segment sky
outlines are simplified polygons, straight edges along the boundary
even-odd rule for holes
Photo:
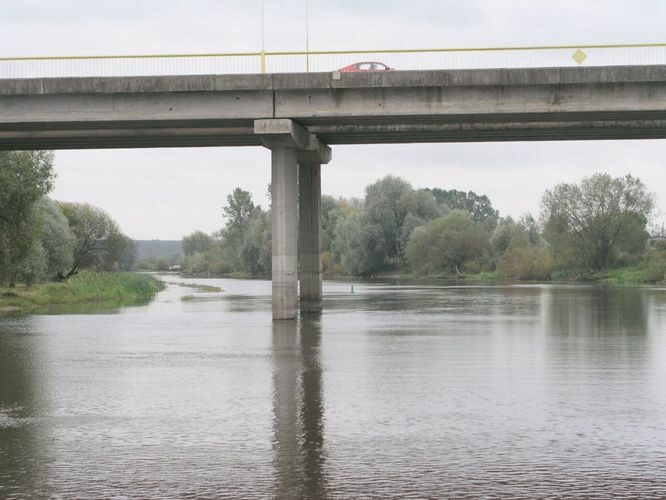
[[[666,0],[558,0],[407,0],[74,0],[0,0],[0,53],[2,57],[235,52],[260,51],[263,42],[266,51],[305,50],[307,27],[309,50],[393,49],[637,43],[665,43]],[[658,214],[652,222],[660,225],[666,221],[666,140],[636,141],[578,141],[562,142],[333,146],[333,162],[322,167],[322,192],[337,197],[363,197],[365,186],[389,174],[405,178],[414,188],[435,187],[485,193],[502,215],[539,214],[542,193],[561,182],[577,182],[597,172],[638,176],[657,196]],[[55,152],[56,186],[51,196],[59,200],[91,203],[106,210],[133,239],[178,239],[198,229],[210,233],[224,226],[222,211],[227,196],[237,187],[250,191],[256,204],[267,206],[266,188],[270,181],[270,151],[258,148],[209,148],[59,151]],[[264,10],[263,38],[261,18]]]

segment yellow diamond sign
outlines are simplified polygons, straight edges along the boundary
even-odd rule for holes
[[[572,56],[572,57],[577,64],[582,64],[587,57],[587,56],[581,49],[577,49]]]

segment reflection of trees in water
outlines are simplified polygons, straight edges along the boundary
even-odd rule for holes
[[[596,336],[619,335],[645,335],[647,331],[647,320],[648,314],[644,291],[630,287],[595,287],[577,287],[553,288],[551,292],[550,309],[550,330],[563,335],[592,335]]]
[[[645,293],[642,289],[627,287],[612,287],[592,286],[590,287],[555,287],[550,290],[548,304],[545,311],[544,328],[551,339],[550,343],[554,359],[592,363],[595,366],[619,366],[618,362],[632,367],[645,364],[645,353],[648,348],[647,339],[649,315]]]
[[[34,484],[37,480],[37,461],[39,457],[34,430],[35,423],[37,372],[39,365],[33,350],[33,337],[29,337],[30,318],[22,318],[14,320],[4,320],[0,327],[0,497],[32,497],[34,489]]]
[[[320,357],[321,330],[319,320],[302,318],[300,321],[274,321],[273,326],[274,385],[274,461],[277,483],[276,497],[321,498],[325,496],[323,439],[322,371]]]
[[[541,309],[541,290],[539,286],[491,286],[475,285],[441,286],[437,285],[385,286],[363,286],[358,284],[354,293],[326,295],[326,310],[357,310],[380,311],[421,312],[437,314],[449,311],[457,315],[489,317],[490,314],[515,317],[520,319],[526,316],[539,316]]]

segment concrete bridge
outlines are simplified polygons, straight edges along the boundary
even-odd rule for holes
[[[0,149],[63,149],[224,146],[264,146],[272,150],[273,316],[275,320],[295,317],[299,308],[298,282],[300,278],[300,311],[313,311],[321,308],[320,211],[320,167],[330,161],[332,144],[631,139],[666,138],[666,66],[648,66],[412,71],[369,73],[296,73],[292,74],[18,79],[0,81]]]

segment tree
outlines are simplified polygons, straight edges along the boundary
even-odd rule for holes
[[[513,248],[529,246],[530,245],[540,247],[546,245],[540,233],[538,225],[534,218],[531,214],[524,214],[517,223],[510,217],[502,218],[490,236],[489,241],[491,252],[495,258],[500,257],[505,251]]]
[[[157,257],[154,262],[155,266],[155,268],[159,271],[168,271],[169,269],[169,261],[164,257]]]
[[[215,242],[214,238],[207,234],[201,231],[196,231],[182,238],[182,248],[185,256],[190,256],[200,252],[205,252],[209,250],[214,246]]]
[[[415,191],[408,182],[403,179],[389,175],[370,185],[366,189],[364,205],[363,227],[367,232],[375,235],[372,240],[368,241],[372,247],[368,253],[376,253],[379,259],[378,266],[382,265],[384,260],[400,260],[404,254],[404,245],[403,228],[406,217],[411,213],[413,217],[426,221],[431,220],[438,215],[437,205],[432,195],[425,191]],[[384,254],[380,259],[379,254]]]
[[[344,200],[337,200],[333,197],[328,195],[322,195],[321,200],[321,248],[322,252],[331,251],[332,246],[335,236],[335,228],[337,221],[343,210],[345,204]]]
[[[488,222],[492,227],[496,224],[499,217],[499,212],[493,208],[490,199],[485,195],[478,195],[471,191],[466,192],[455,190],[444,190],[437,188],[430,190],[440,206],[446,212],[457,209],[467,211],[475,222]]]
[[[198,231],[183,238],[183,248],[185,255],[183,266],[187,272],[217,274],[233,272],[243,273],[255,276],[260,275],[265,276],[270,272],[272,263],[271,246],[271,232],[270,211],[263,211],[260,206],[253,206],[249,193],[238,188],[228,197],[229,205],[224,209],[229,219],[224,228],[210,236]]]
[[[437,273],[455,271],[458,275],[465,267],[465,263],[481,257],[486,240],[485,231],[482,224],[473,220],[467,212],[460,210],[453,210],[447,215],[437,218],[424,227],[419,228],[413,232],[408,244],[406,253],[408,262],[414,271],[419,274]]]
[[[128,237],[119,231],[110,233],[104,244],[105,250],[101,255],[97,267],[102,270],[107,271],[129,271],[133,269],[137,254],[137,248],[135,243]]]
[[[384,262],[384,250],[385,246],[379,225],[368,227],[364,224],[363,204],[357,201],[348,205],[338,219],[335,228],[335,237],[332,249],[336,258],[347,273],[355,275],[368,275],[381,268]]]
[[[271,244],[272,230],[270,216],[270,212],[264,212],[260,207],[256,207],[252,215],[247,222],[247,228],[244,232],[244,236],[240,250],[240,263],[242,271],[254,276],[261,275],[266,275],[270,273],[272,264],[272,255]]]
[[[76,239],[73,255],[73,263],[65,278],[69,277],[79,272],[83,268],[91,268],[108,269],[113,268],[118,260],[127,237],[121,233],[116,222],[103,210],[88,204],[63,202],[57,204],[65,216]]]
[[[34,204],[51,191],[55,175],[52,168],[53,154],[47,151],[13,151],[11,152],[0,152],[0,281],[14,285],[19,264],[33,249],[38,233],[38,222],[34,212]]]
[[[548,279],[552,270],[553,260],[549,248],[541,236],[536,222],[533,216],[525,214],[516,222],[510,217],[501,219],[491,236],[489,241],[491,253],[496,266],[502,271],[503,276],[520,279]]]
[[[252,201],[251,194],[247,191],[242,190],[241,188],[237,187],[233,192],[227,196],[227,205],[223,207],[223,211],[228,220],[228,227],[239,229],[242,233],[242,227],[249,219],[255,207]]]
[[[33,211],[33,216],[35,223],[31,226],[36,232],[36,236],[32,241],[32,246],[17,267],[17,277],[19,281],[23,281],[29,286],[36,281],[56,279],[69,269],[72,263],[75,238],[70,229],[67,220],[54,202],[48,198],[43,198],[34,204]]]
[[[44,198],[37,203],[36,211],[40,226],[38,238],[38,244],[43,254],[44,259],[43,268],[43,275],[39,278],[53,279],[70,269],[73,262],[73,253],[76,239],[69,226],[68,221],[55,202],[48,198]]]
[[[519,239],[522,235],[518,234],[518,226],[514,221],[512,217],[508,216],[509,217],[502,218],[490,236],[489,243],[492,254],[497,259],[508,249],[512,242],[515,242],[518,237]]]
[[[620,250],[631,253],[641,252],[648,237],[645,227],[655,205],[655,197],[640,180],[629,175],[618,178],[613,178],[607,174],[598,173],[583,180],[580,185],[564,183],[558,185],[551,191],[546,191],[542,199],[542,220],[545,228],[544,235],[553,248],[556,255],[583,256],[582,264],[598,270],[608,268]]]
[[[518,224],[523,230],[527,238],[529,244],[538,246],[542,246],[545,242],[542,237],[540,227],[538,223],[534,217],[530,213],[526,213],[519,218]]]

